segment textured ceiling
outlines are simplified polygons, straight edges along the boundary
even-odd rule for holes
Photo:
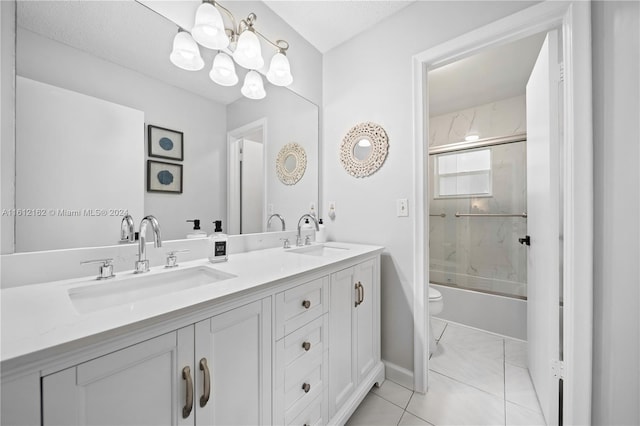
[[[371,1],[355,0],[330,0],[326,1],[308,0],[267,0],[263,2],[322,53],[326,52],[402,9],[414,1],[386,0],[375,0]]]
[[[429,72],[429,101],[430,115],[435,116],[524,94],[528,79],[543,42],[545,34],[538,34],[512,43],[486,50],[480,53],[436,69]]]

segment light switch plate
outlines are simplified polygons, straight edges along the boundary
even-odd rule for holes
[[[397,216],[400,217],[407,217],[409,216],[408,207],[408,200],[406,199],[397,199]]]

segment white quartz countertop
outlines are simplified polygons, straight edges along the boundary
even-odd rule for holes
[[[154,297],[84,313],[80,313],[69,296],[69,290],[90,285],[116,284],[134,276],[132,271],[118,273],[113,279],[98,281],[95,276],[29,285],[1,290],[1,363],[103,333],[112,331],[154,318],[173,313],[179,314],[187,308],[256,289],[302,274],[322,269],[336,263],[362,256],[380,253],[384,248],[376,246],[331,242],[323,244],[330,247],[340,247],[346,250],[334,250],[329,256],[314,256],[295,253],[280,247],[229,255],[228,261],[212,264],[205,259],[181,263],[177,268],[155,267],[140,277],[199,266],[210,268],[236,276],[225,280],[188,289],[168,292]]]

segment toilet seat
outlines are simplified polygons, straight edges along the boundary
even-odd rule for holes
[[[429,290],[429,302],[436,302],[442,300],[442,296],[440,292],[432,287],[430,285]]]

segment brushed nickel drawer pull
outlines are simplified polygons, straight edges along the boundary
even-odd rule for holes
[[[193,383],[190,372],[190,366],[185,366],[182,371],[182,377],[186,382],[186,403],[183,408],[182,415],[185,419],[189,417],[191,412],[193,408]]]
[[[311,387],[310,384],[306,383],[305,382],[302,386],[302,390],[303,389],[305,393],[308,393],[309,392]]]
[[[311,305],[311,302],[309,300],[305,300],[302,302],[302,306],[306,309],[309,309]]]
[[[302,344],[302,348],[303,347],[305,351],[309,351],[311,346],[311,343],[307,341],[306,341]]]
[[[355,289],[357,293],[356,296],[356,300],[354,304],[354,307],[357,307],[359,304],[360,297],[359,282],[355,283]]]
[[[201,358],[199,365],[200,370],[204,372],[204,389],[203,394],[200,399],[200,407],[205,407],[205,406],[209,400],[210,396],[210,372],[208,367],[206,358]]]
[[[364,287],[360,281],[359,283],[359,287],[361,292],[361,296],[359,304],[362,304],[364,301]]]

